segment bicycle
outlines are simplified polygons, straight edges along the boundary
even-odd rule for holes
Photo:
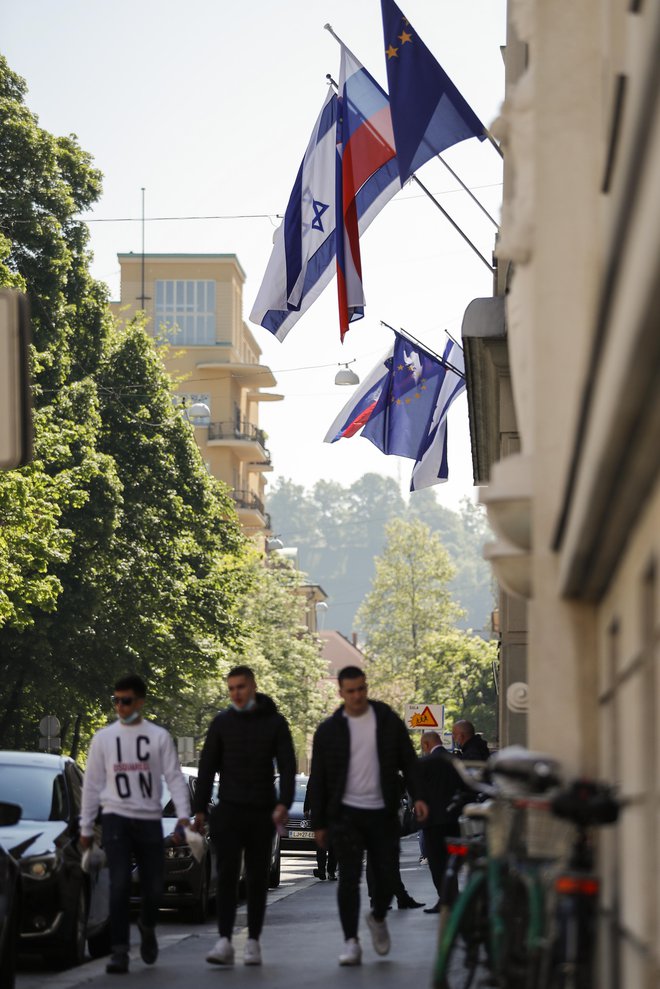
[[[559,766],[551,757],[505,749],[490,761],[488,772],[493,781],[476,781],[460,771],[467,786],[490,799],[484,804],[468,803],[464,809],[461,838],[448,840],[449,861],[443,889],[440,932],[433,984],[440,989],[469,989],[481,962],[485,965],[496,985],[511,989],[588,989],[593,955],[594,902],[585,905],[586,890],[594,890],[593,859],[588,857],[587,827],[612,819],[612,800],[602,796],[610,791],[595,784],[580,784],[598,795],[588,802],[576,799],[574,787],[559,791]],[[565,821],[579,828],[569,857],[570,871],[557,874],[558,864],[566,854],[569,835]],[[458,896],[452,895],[461,866],[467,875],[464,889]],[[482,832],[468,836],[464,833],[478,820]],[[589,972],[577,981],[574,972]],[[555,799],[548,799],[548,791],[556,791]]]
[[[600,881],[594,870],[594,851],[590,831],[594,827],[615,823],[618,818],[619,804],[611,788],[590,780],[578,780],[555,796],[551,803],[551,812],[558,817],[570,821],[575,829],[575,835],[566,869],[559,871],[554,882],[554,908],[552,912],[552,927],[540,968],[540,989],[591,989],[594,984],[594,966]]]
[[[531,820],[540,795],[559,783],[558,765],[553,759],[512,747],[493,756],[486,768],[488,779],[476,780],[457,765],[466,786],[487,799],[485,803],[469,803],[463,808],[462,838],[448,841],[449,863],[442,897],[441,922],[435,969],[434,985],[443,989],[468,989],[481,963],[485,965],[497,983],[512,989],[525,989],[531,958],[538,954],[539,941],[544,924],[541,869],[546,865],[546,858],[533,859],[526,847],[532,823],[538,841],[538,823]],[[466,886],[452,904],[452,892],[456,887],[454,875],[462,858],[465,862]]]

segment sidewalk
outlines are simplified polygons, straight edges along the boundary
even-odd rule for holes
[[[211,920],[201,928],[193,928],[181,937],[168,937],[167,924],[158,928],[161,950],[157,965],[149,968],[142,963],[136,945],[131,952],[131,970],[127,977],[110,976],[105,973],[105,959],[90,963],[77,970],[41,977],[40,982],[49,989],[64,989],[93,984],[94,989],[119,989],[137,984],[150,989],[217,989],[219,984],[263,986],[269,989],[291,989],[295,986],[331,989],[341,984],[382,989],[400,989],[405,985],[429,987],[438,925],[438,915],[426,915],[421,909],[398,911],[395,903],[387,918],[393,946],[388,956],[380,957],[375,954],[366,924],[361,919],[362,965],[354,968],[338,966],[338,957],[344,943],[336,906],[337,883],[312,879],[290,890],[284,887],[270,893],[266,922],[262,937],[263,967],[245,967],[242,963],[242,951],[246,938],[244,909],[239,912],[235,937],[236,966],[228,969],[207,964],[204,957],[218,938]],[[418,844],[415,836],[402,841],[401,872],[405,886],[414,898],[432,907],[436,898],[428,867],[418,865]],[[366,887],[363,883],[362,918],[368,906]]]

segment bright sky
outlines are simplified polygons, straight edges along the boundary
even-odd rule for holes
[[[326,72],[338,77],[340,48],[323,26],[328,23],[384,88],[387,84],[379,0],[255,0],[233,5],[213,0],[23,0],[3,7],[2,19],[3,55],[28,84],[28,104],[44,128],[56,134],[74,133],[104,174],[104,195],[89,220],[116,220],[91,223],[95,276],[109,284],[113,299],[119,296],[118,252],[141,251],[141,187],[146,188],[146,252],[235,253],[245,271],[244,315],[247,320],[270,253],[273,237],[326,91]],[[407,492],[413,461],[386,457],[359,436],[329,446],[321,440],[352,390],[333,385],[339,362],[357,360],[351,367],[364,378],[391,343],[391,333],[380,326],[380,320],[405,329],[436,351],[444,347],[444,328],[459,339],[463,311],[473,298],[493,294],[490,273],[422,192],[410,183],[385,207],[361,240],[367,316],[352,326],[343,346],[339,342],[335,281],[281,343],[260,327],[251,327],[286,401],[262,404],[260,425],[267,431],[275,472],[309,488],[319,477],[350,484],[368,470],[394,476]],[[504,72],[500,48],[505,42],[505,0],[401,0],[403,12],[487,126],[496,117],[503,97]],[[501,198],[501,160],[491,145],[471,140],[443,154],[497,220]],[[489,259],[495,229],[438,161],[423,166],[419,176]],[[434,488],[440,502],[452,508],[473,491],[466,398],[459,398],[449,416],[449,482]]]

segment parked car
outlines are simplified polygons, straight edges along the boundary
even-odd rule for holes
[[[176,809],[167,785],[163,780],[162,804],[163,808],[162,826],[165,843],[165,873],[162,906],[181,909],[192,923],[202,923],[206,919],[210,900],[215,896],[217,887],[217,866],[215,848],[208,835],[204,835],[204,850],[201,860],[196,859],[188,843],[176,844],[172,841],[177,820]],[[276,833],[273,841],[269,885],[276,888],[280,881],[280,854],[279,837]],[[197,784],[197,769],[193,767],[181,767],[189,788],[192,805]],[[139,899],[139,871],[133,867],[133,902],[137,903]],[[215,780],[209,812],[218,799],[218,784]]]
[[[88,876],[81,868],[82,853],[78,842],[83,773],[73,760],[64,756],[38,753],[2,751],[0,755],[0,800],[17,804],[21,809],[21,819],[12,824],[0,822],[0,842],[19,863],[22,901],[19,951],[38,953],[57,965],[68,966],[79,964],[84,960],[86,942],[92,957],[98,957],[110,951],[109,908],[109,882],[107,865]]]
[[[314,839],[314,833],[310,827],[309,816],[305,811],[304,806],[309,776],[302,774],[297,774],[295,780],[295,791],[294,800],[289,811],[289,818],[287,828],[287,834],[281,838],[281,845],[283,850],[295,850],[316,851],[316,846]]]
[[[174,844],[172,840],[178,817],[169,789],[163,779],[162,786],[162,826],[165,843],[165,863],[164,890],[161,906],[182,909],[187,918],[194,923],[202,923],[207,916],[210,899],[216,894],[217,873],[214,847],[208,836],[204,836],[204,853],[200,861],[195,858],[188,844]],[[197,768],[184,766],[183,771],[189,790],[192,804],[197,783]],[[136,904],[139,900],[139,873],[134,864],[132,899]],[[214,799],[217,799],[217,784]]]
[[[0,989],[14,989],[20,922],[21,896],[20,868],[11,854],[0,843]],[[0,827],[12,827],[20,820],[21,809],[18,805],[0,802]]]

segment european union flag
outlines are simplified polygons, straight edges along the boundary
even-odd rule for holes
[[[326,434],[325,441],[330,443],[353,436],[360,432],[386,454],[393,454],[416,460],[411,479],[411,490],[416,490],[442,482],[448,478],[447,446],[447,413],[452,403],[465,389],[464,361],[462,348],[452,340],[447,341],[442,358],[430,354],[420,346],[395,332],[395,339],[391,349],[374,369],[341,411]]]
[[[361,433],[387,455],[398,455],[418,461],[426,448],[442,386],[447,375],[454,375],[447,368],[445,363],[397,333],[393,353],[389,361],[389,375],[383,386],[377,403]],[[463,380],[456,375],[456,382],[463,387]]]
[[[393,0],[381,0],[390,104],[399,171],[402,184],[424,163],[444,150],[471,137],[484,140],[486,136],[484,126],[462,95],[417,34]]]

